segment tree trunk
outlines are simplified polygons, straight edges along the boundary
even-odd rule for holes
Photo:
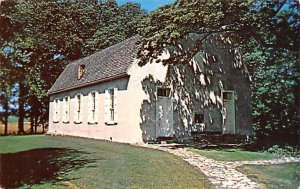
[[[35,116],[35,133],[37,133],[38,121],[38,116]]]
[[[298,77],[297,82],[296,90],[295,103],[296,107],[297,105],[298,117],[298,124],[297,124],[298,126],[297,131],[296,131],[299,137],[298,138],[298,144],[300,144],[300,80]]]
[[[1,121],[4,125],[4,133],[2,134],[7,135],[8,135],[8,125],[9,109],[9,99],[6,95],[2,95],[4,96],[1,96],[1,100],[0,102],[3,106],[3,108],[4,112],[1,112],[0,115],[0,123]]]
[[[298,109],[298,125],[300,125],[300,79],[297,79],[297,87],[295,87],[299,90],[297,91],[296,92],[296,105]],[[300,133],[300,129],[299,127],[299,131]]]
[[[25,102],[25,96],[24,98],[25,92],[25,88],[22,82],[19,82],[19,98],[18,102],[19,106],[18,113],[19,113],[18,126],[18,134],[24,134],[24,126],[25,110],[24,106]]]
[[[30,133],[33,134],[34,132],[35,125],[36,113],[36,103],[35,96],[31,95],[33,96],[30,96],[29,101],[31,107],[30,110],[30,114],[31,124]]]
[[[4,122],[4,135],[8,135],[8,117],[3,118],[5,119]]]
[[[4,114],[4,135],[8,135],[8,122],[9,112],[8,99],[4,104],[5,113]]]

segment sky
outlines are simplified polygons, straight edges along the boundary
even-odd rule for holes
[[[155,9],[167,4],[174,2],[176,0],[117,0],[117,3],[120,5],[122,5],[128,2],[138,3],[141,4],[141,7],[149,12],[153,11]]]

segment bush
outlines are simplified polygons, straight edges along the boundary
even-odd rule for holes
[[[275,145],[271,147],[267,150],[270,153],[275,154],[275,155],[280,157],[285,156],[287,156],[300,157],[300,152],[298,148],[286,145],[284,148],[282,148],[278,145]]]

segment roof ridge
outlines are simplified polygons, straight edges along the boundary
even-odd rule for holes
[[[80,58],[69,63],[66,65],[73,64],[74,64],[84,59],[88,59],[87,58],[100,53],[101,52],[106,51],[112,48],[128,41],[136,38],[139,38],[139,35],[135,35],[122,41],[112,45],[108,47],[95,52],[87,56]]]

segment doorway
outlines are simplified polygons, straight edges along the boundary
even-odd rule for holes
[[[223,134],[235,134],[235,106],[234,91],[224,91],[222,92],[223,106],[223,117],[224,121],[223,128]]]
[[[173,125],[173,109],[172,100],[170,96],[170,88],[157,88],[157,93],[156,112],[156,138],[166,138],[173,137],[174,132]]]

